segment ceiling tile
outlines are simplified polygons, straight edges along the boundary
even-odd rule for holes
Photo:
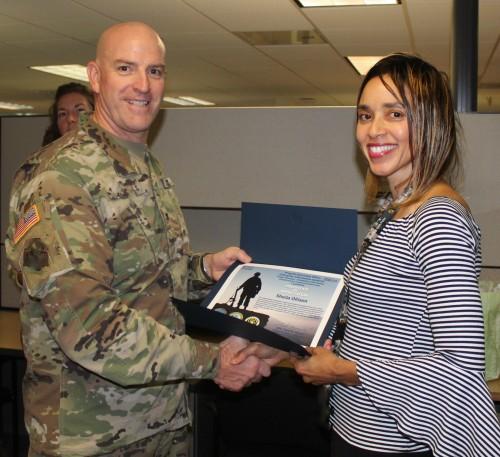
[[[420,46],[424,44],[449,44],[451,34],[452,16],[452,0],[414,0],[405,2],[405,7],[407,8],[410,26],[414,36],[416,48],[415,51],[420,53]]]
[[[117,21],[136,20],[143,21],[153,26],[167,42],[167,91],[177,95],[191,95],[217,102],[219,106],[261,106],[319,104],[353,104],[361,79],[343,59],[345,55],[384,55],[396,51],[417,52],[440,69],[449,72],[452,0],[406,0],[399,6],[302,9],[292,0],[0,0],[0,96],[16,102],[35,105],[44,112],[50,103],[55,88],[68,79],[29,70],[28,66],[33,64],[84,63],[94,56],[96,43],[101,32]],[[500,0],[479,0],[479,73],[482,77],[478,97],[479,106],[500,112],[498,45],[500,33]],[[316,29],[329,41],[324,45],[306,46],[252,47],[231,32],[289,30]]]
[[[482,76],[481,81],[480,80],[481,85],[495,85],[500,89],[500,44],[496,49],[495,53],[492,55],[491,60],[486,70]]]
[[[260,47],[264,52],[273,57],[274,60],[278,61],[305,80],[326,92],[340,91],[352,88],[353,82],[357,84],[361,83],[361,78],[342,56],[339,56],[331,46],[325,44],[323,45],[297,46],[274,46]]]
[[[229,32],[222,30],[222,31],[215,33],[183,32],[185,33],[167,33],[163,35],[167,48],[172,47],[176,49],[187,49],[236,48],[249,47],[248,44],[236,36]]]
[[[60,36],[51,31],[38,26],[37,26],[17,21],[10,24],[0,25],[0,41],[7,44],[12,43],[27,41],[50,39],[60,38]]]
[[[298,7],[291,0],[258,0],[246,1],[224,0],[186,0],[186,3],[190,5],[227,29],[233,31],[271,31],[294,30],[309,30],[312,26],[307,19],[303,15]]]
[[[83,2],[68,0],[46,0],[42,1],[38,0],[2,0],[1,5],[1,13],[5,16],[20,19],[27,23],[38,24],[54,21],[54,17],[59,20],[73,19],[78,16],[84,21],[92,20],[89,9],[79,4]]]
[[[306,14],[328,40],[331,45],[343,55],[383,55],[398,50],[409,50],[411,46],[410,35],[406,25],[402,7],[398,5],[394,6],[327,8],[306,10]]]
[[[187,31],[195,31],[198,33],[216,33],[220,31],[220,26],[191,7],[186,1],[176,0],[109,0],[105,1],[101,0],[78,0],[79,3],[101,14],[118,21],[142,21],[150,25],[158,31],[162,36],[171,33],[183,33]]]
[[[478,40],[487,42],[496,41],[500,35],[500,7],[498,0],[479,0],[479,17]]]

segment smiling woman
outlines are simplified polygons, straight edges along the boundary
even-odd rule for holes
[[[344,314],[347,324],[344,332],[335,343],[336,356],[324,348],[314,349],[311,359],[296,363],[296,369],[307,382],[333,383],[330,422],[333,429],[333,453],[336,457],[393,456],[497,455],[500,448],[500,429],[484,379],[484,343],[482,310],[478,284],[481,260],[480,231],[465,200],[452,187],[460,171],[460,158],[457,137],[458,123],[446,77],[420,58],[403,54],[394,54],[379,61],[366,75],[358,95],[356,137],[376,184],[385,179],[390,189],[381,214],[356,255],[348,264],[345,272],[347,288]]]
[[[489,456],[500,455],[500,427],[485,381],[483,314],[478,284],[481,261],[481,233],[466,202],[452,187],[459,170],[458,126],[446,78],[430,64],[415,56],[395,54],[382,59],[367,74],[361,86],[358,98],[356,136],[374,182],[386,181],[390,189],[379,214],[356,254],[347,264],[344,275],[346,285],[341,316],[324,347],[309,348],[311,357],[291,360],[306,383],[332,385],[330,397],[333,457],[400,457]],[[270,357],[278,355],[250,344],[239,356],[254,354]]]

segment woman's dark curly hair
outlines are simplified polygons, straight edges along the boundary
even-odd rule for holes
[[[59,138],[61,134],[59,131],[57,123],[58,117],[58,101],[64,96],[71,93],[77,93],[83,95],[87,100],[92,110],[94,107],[94,100],[93,95],[85,85],[75,82],[71,82],[59,86],[56,91],[54,102],[49,109],[50,123],[45,132],[43,139],[42,146],[44,146]]]

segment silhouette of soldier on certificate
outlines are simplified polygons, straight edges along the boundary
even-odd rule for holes
[[[238,303],[237,308],[240,308],[240,306],[243,306],[243,310],[247,308],[250,301],[253,298],[258,294],[262,287],[262,282],[260,278],[260,273],[256,272],[252,277],[248,279],[236,289],[237,293],[241,288],[242,290]]]

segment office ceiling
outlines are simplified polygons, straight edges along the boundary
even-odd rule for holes
[[[246,106],[312,106],[353,105],[361,78],[343,57],[349,55],[384,55],[397,51],[417,53],[449,74],[452,0],[404,0],[397,6],[348,7],[301,9],[294,0],[0,0],[0,101],[32,105],[31,113],[46,113],[56,87],[70,80],[28,69],[29,65],[85,64],[92,59],[99,34],[107,27],[117,22],[133,20],[143,21],[153,26],[167,42],[167,79],[166,94],[173,96],[188,95],[208,100],[221,107]],[[479,22],[478,111],[500,113],[500,0],[479,0]],[[321,44],[273,44],[251,45],[239,36],[239,32],[288,32],[306,30],[315,31],[327,41]],[[295,37],[293,33],[270,34],[260,33],[260,39]],[[11,115],[12,111],[0,110],[0,115]],[[164,107],[174,106],[164,102]]]

